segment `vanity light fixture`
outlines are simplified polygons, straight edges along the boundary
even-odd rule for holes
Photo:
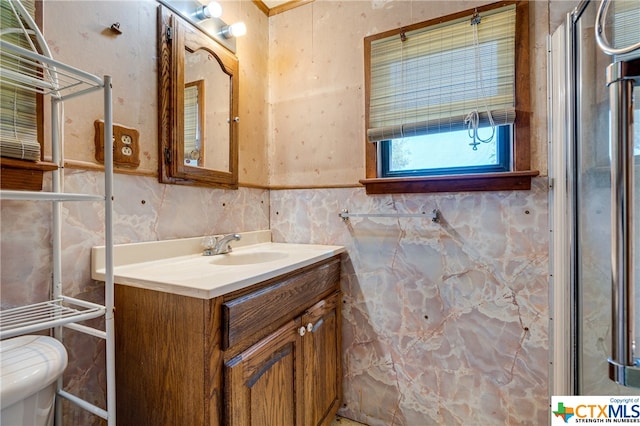
[[[212,1],[206,5],[202,5],[198,7],[193,15],[196,20],[201,21],[211,18],[219,18],[222,14],[222,8],[221,4],[216,1]]]
[[[211,1],[207,4],[203,4],[205,0],[157,0],[157,1],[180,15],[190,23],[214,39],[219,43],[234,53],[236,52],[236,38],[247,33],[246,25],[242,22],[235,23],[232,25],[227,25],[220,17],[222,14],[222,5],[217,1]]]
[[[222,36],[226,39],[232,38],[233,37],[237,37],[245,35],[247,30],[244,22],[238,22],[231,25],[226,25],[222,27],[220,32]]]

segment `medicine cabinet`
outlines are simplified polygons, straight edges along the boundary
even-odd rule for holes
[[[207,34],[164,5],[160,5],[158,15],[158,72],[159,76],[158,95],[159,117],[159,180],[163,183],[210,186],[236,189],[238,180],[238,60],[233,54]]]

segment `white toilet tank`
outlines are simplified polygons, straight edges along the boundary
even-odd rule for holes
[[[49,426],[53,425],[56,385],[56,381],[62,374],[67,365],[67,353],[62,343],[52,337],[44,336],[27,335],[0,341],[0,426],[21,426],[25,425],[42,426]]]

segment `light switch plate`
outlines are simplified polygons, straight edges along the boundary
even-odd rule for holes
[[[139,130],[123,126],[118,124],[113,124],[113,162],[115,166],[131,168],[136,168],[140,165],[139,149]],[[94,122],[95,132],[95,157],[97,162],[104,163],[104,120],[97,120]]]

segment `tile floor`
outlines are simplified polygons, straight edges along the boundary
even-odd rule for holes
[[[331,424],[331,426],[367,426],[363,424],[349,419],[337,416]]]

